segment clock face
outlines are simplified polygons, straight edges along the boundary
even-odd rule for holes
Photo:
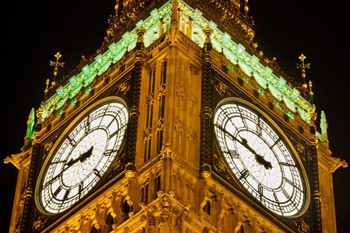
[[[307,187],[305,181],[301,168],[294,151],[285,138],[276,127],[254,108],[237,101],[231,101],[223,104],[218,107],[214,118],[214,125],[216,137],[220,148],[225,159],[232,172],[241,185],[259,202],[268,209],[279,215],[288,217],[299,215],[306,205],[306,191]]]
[[[115,99],[107,102],[100,102],[71,124],[58,141],[44,166],[41,177],[37,186],[39,206],[42,211],[48,214],[55,214],[63,212],[72,206],[88,194],[91,189],[99,182],[115,159],[121,146],[127,125],[128,119],[128,112],[125,106],[121,101]]]

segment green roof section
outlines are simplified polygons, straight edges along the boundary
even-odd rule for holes
[[[191,39],[201,47],[203,47],[205,36],[203,30],[209,27],[213,30],[212,37],[213,48],[219,52],[224,54],[231,63],[239,66],[244,73],[249,76],[253,76],[257,82],[263,89],[259,88],[261,94],[268,88],[273,96],[280,101],[284,101],[290,112],[288,113],[290,118],[294,118],[293,113],[299,112],[302,119],[308,123],[310,122],[310,112],[314,110],[314,106],[303,98],[298,90],[287,85],[286,80],[281,77],[276,76],[271,68],[263,65],[259,62],[259,58],[246,52],[245,47],[240,44],[236,44],[228,33],[220,31],[217,27],[215,23],[204,18],[198,9],[193,9],[183,1],[179,1],[179,8],[183,16],[193,19]],[[85,66],[79,74],[70,78],[66,85],[58,87],[55,94],[41,104],[41,120],[45,120],[51,115],[53,111],[60,109],[67,101],[75,100],[76,95],[82,88],[87,86],[94,80],[96,76],[103,74],[111,65],[117,63],[124,55],[126,51],[130,51],[135,48],[137,40],[136,28],[140,27],[144,27],[147,31],[144,41],[146,48],[161,36],[161,30],[164,32],[170,28],[172,8],[172,2],[170,0],[161,7],[152,11],[147,19],[139,21],[136,26],[132,31],[124,33],[122,37],[118,42],[110,44],[107,51],[102,54],[98,54],[92,63]],[[161,28],[159,23],[162,20]]]
[[[77,75],[71,77],[66,85],[58,87],[55,94],[54,94],[47,100],[41,103],[41,120],[45,120],[51,115],[53,111],[60,109],[66,102],[72,99],[76,102],[75,97],[83,87],[87,86],[94,80],[96,76],[103,74],[111,65],[117,63],[124,55],[126,51],[130,51],[135,48],[137,40],[136,28],[143,26],[148,32],[145,38],[145,45],[146,47],[153,43],[157,39],[159,38],[160,30],[164,29],[169,29],[171,20],[171,1],[168,2],[158,9],[154,9],[146,20],[140,20],[132,31],[124,33],[122,37],[118,42],[110,44],[107,51],[102,54],[97,55],[92,63],[83,67],[81,72]],[[164,18],[169,18],[169,20],[162,20],[167,24],[162,27],[164,28],[159,28],[159,20]],[[62,114],[64,110],[61,110],[58,114],[58,116]]]
[[[252,75],[260,86],[265,89],[268,88],[273,96],[280,101],[284,101],[284,102],[291,112],[287,113],[290,118],[294,119],[292,113],[298,111],[303,120],[309,123],[310,119],[309,113],[314,110],[314,106],[303,98],[298,90],[287,85],[286,80],[282,77],[278,77],[274,74],[272,69],[267,66],[262,65],[259,61],[259,58],[248,53],[243,45],[237,44],[233,41],[228,33],[220,31],[217,27],[215,23],[204,18],[198,9],[193,9],[183,1],[181,1],[179,7],[182,13],[188,17],[193,19],[194,27],[202,30],[201,35],[200,35],[203,39],[202,41],[196,38],[201,30],[197,30],[195,35],[190,38],[195,41],[199,46],[203,47],[204,38],[203,30],[208,27],[209,27],[213,30],[212,39],[213,48],[219,52],[222,52],[231,63],[239,66],[244,73],[248,76]],[[260,91],[264,92],[260,88]]]

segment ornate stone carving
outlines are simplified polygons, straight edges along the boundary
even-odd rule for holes
[[[198,67],[191,63],[190,64],[190,71],[192,72],[196,75],[198,75],[200,70]]]
[[[150,214],[148,218],[148,224],[149,228],[154,229],[156,225],[156,218],[152,215]]]
[[[309,231],[309,227],[305,222],[304,220],[302,220],[298,221],[297,223],[295,223],[297,227],[299,233],[308,233]]]
[[[155,133],[157,134],[161,131],[163,130],[164,119],[163,118],[159,118],[156,124],[156,128]]]
[[[144,131],[143,138],[144,143],[150,139],[151,139],[152,135],[152,127],[149,127]]]
[[[170,143],[165,143],[167,144],[163,145],[160,153],[160,157],[163,158],[171,158],[173,154],[173,152],[170,146]]]
[[[342,158],[331,157],[331,160],[333,164],[332,163],[331,171],[332,173],[336,171],[339,167],[347,168],[348,167],[348,163],[344,160],[340,159]]]
[[[176,92],[175,90],[176,96],[177,96],[182,100],[184,100],[185,96],[185,91],[183,85],[181,83],[177,83],[176,88]]]
[[[198,100],[196,96],[192,95],[191,94],[190,100],[192,105],[196,105],[198,102]]]
[[[118,87],[117,89],[117,93],[120,93],[124,95],[130,90],[130,83],[128,82],[123,82],[125,83],[121,83]]]
[[[21,165],[24,158],[26,157],[27,153],[28,152],[21,152],[23,153],[14,154],[10,156],[6,156],[3,162],[6,164],[11,163],[18,169],[22,166],[23,165]]]
[[[166,85],[165,84],[161,84],[159,88],[158,89],[158,93],[157,100],[160,100],[164,95],[165,97],[166,91]]]
[[[222,94],[228,93],[228,88],[224,83],[220,82],[219,83],[215,85],[215,89],[219,94],[220,95],[224,95]]]
[[[185,124],[184,121],[183,121],[178,117],[176,117],[175,121],[174,125],[175,123],[175,131],[179,133],[181,136],[183,133],[185,128]]]
[[[45,224],[47,220],[48,219],[46,219],[39,215],[36,220],[35,220],[33,224],[33,228],[36,230],[41,230]]]
[[[146,95],[146,104],[148,104],[153,105],[154,103],[154,93],[150,93],[147,97]]]
[[[187,137],[188,141],[192,142],[193,141],[195,137],[195,133],[193,129],[190,127],[189,127],[187,131]]]

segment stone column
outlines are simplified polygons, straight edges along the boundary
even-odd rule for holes
[[[211,37],[212,29],[208,28],[204,30],[206,39],[205,40],[203,50],[202,80],[202,87],[201,110],[201,130],[200,153],[200,164],[201,174],[203,178],[207,178],[210,174],[212,161],[213,149],[213,127],[212,123],[213,87],[213,76],[211,56],[212,43],[211,42]]]
[[[318,139],[316,135],[316,127],[315,123],[316,117],[316,113],[311,111],[310,130],[313,135],[314,133],[313,142],[309,150],[310,155],[311,155],[311,181],[311,194],[312,214],[312,232],[317,232],[321,233],[322,231],[321,204],[321,199],[320,201],[321,196],[319,184],[318,163],[317,145]]]
[[[136,169],[135,164],[136,150],[137,132],[139,113],[140,115],[139,109],[140,95],[141,77],[143,61],[144,49],[144,42],[143,38],[146,31],[145,29],[141,27],[136,30],[138,36],[138,40],[136,44],[135,59],[136,60],[134,66],[132,73],[131,82],[130,105],[130,116],[128,129],[127,136],[127,142],[126,157],[125,166],[127,173],[126,175],[130,177],[135,170]]]
[[[31,226],[32,226],[34,205],[34,197],[35,187],[39,166],[38,166],[40,159],[41,155],[42,147],[40,143],[35,143],[33,146],[32,150],[31,161],[29,169],[28,177],[27,186],[24,192],[24,197],[25,197],[21,222],[21,225],[20,232],[23,233],[31,232],[32,230]]]

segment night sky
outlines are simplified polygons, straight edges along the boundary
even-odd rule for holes
[[[44,96],[45,80],[52,77],[53,68],[49,66],[49,60],[55,60],[54,55],[58,50],[64,56],[60,59],[65,63],[65,67],[59,70],[59,77],[66,75],[78,65],[82,55],[89,57],[101,45],[108,25],[107,19],[114,11],[114,0],[94,1],[88,0],[32,1],[16,0],[18,1],[5,0],[2,4],[2,30],[1,71],[1,111],[2,115],[1,146],[1,160],[12,154],[19,153],[24,141],[27,120],[31,107],[38,108]],[[330,148],[334,155],[350,162],[349,145],[349,102],[350,88],[348,71],[350,66],[348,38],[348,23],[346,7],[339,2],[334,3],[311,0],[301,1],[259,0],[261,1],[249,1],[250,13],[255,23],[255,40],[267,58],[276,57],[278,64],[287,74],[302,83],[300,73],[295,64],[299,62],[298,57],[302,52],[307,58],[306,62],[311,63],[311,69],[307,71],[307,79],[313,81],[314,98],[318,114],[324,109],[327,119]],[[337,218],[338,232],[346,232],[350,215],[350,204],[348,196],[350,192],[350,168],[340,168],[333,174]],[[14,166],[1,163],[1,204],[2,220],[0,233],[8,231],[17,174],[17,170]]]

